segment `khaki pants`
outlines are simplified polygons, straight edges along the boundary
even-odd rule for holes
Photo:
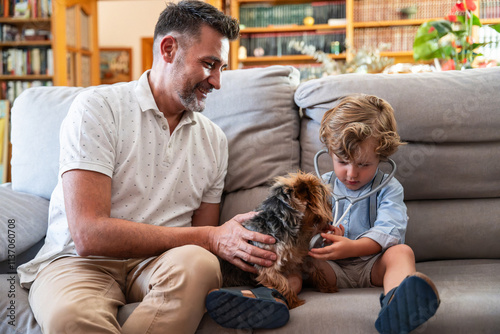
[[[30,290],[29,301],[34,314],[44,333],[50,334],[107,333],[194,333],[205,311],[205,297],[211,289],[219,288],[221,284],[221,275],[218,260],[214,255],[201,247],[189,245],[169,250],[158,257],[147,259],[104,259],[73,257],[67,257],[55,261],[41,271]],[[142,301],[121,328],[116,319],[118,308],[126,303]]]

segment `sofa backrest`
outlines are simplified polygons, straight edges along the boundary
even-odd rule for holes
[[[84,88],[72,87],[36,87],[25,90],[15,101],[11,113],[11,125],[12,158],[11,163],[12,189],[18,191],[36,195],[49,200],[57,181],[59,158],[59,128],[68,111],[70,105],[75,97]]]
[[[301,126],[301,168],[307,171],[313,171],[313,158],[315,153],[323,147],[318,137],[319,127],[323,114],[335,105],[338,98],[346,95],[360,93],[376,95],[388,101],[394,107],[400,135],[406,143],[393,157],[398,166],[397,177],[405,189],[405,199],[408,207],[409,223],[406,240],[414,249],[418,260],[465,258],[500,258],[500,226],[499,222],[500,210],[500,111],[500,68],[414,74],[387,75],[383,74],[351,74],[327,77],[301,84],[296,91],[295,100],[304,113]],[[321,171],[332,170],[331,162],[326,158],[320,161]]]

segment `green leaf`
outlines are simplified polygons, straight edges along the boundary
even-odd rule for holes
[[[493,42],[491,41],[489,42],[477,43],[473,43],[472,46],[473,51],[475,49],[489,44]]]
[[[489,27],[495,30],[500,33],[500,24],[497,24],[493,25],[489,25]]]
[[[482,25],[479,18],[474,14],[472,14],[472,18],[473,20],[472,24],[476,26],[482,27]]]

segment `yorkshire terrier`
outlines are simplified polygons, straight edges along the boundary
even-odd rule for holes
[[[271,188],[269,197],[262,202],[257,210],[258,214],[242,224],[247,229],[272,236],[276,239],[276,243],[271,245],[254,242],[250,242],[261,248],[274,251],[277,255],[277,259],[274,265],[270,267],[264,267],[254,264],[258,271],[258,275],[243,271],[226,261],[221,261],[221,266],[223,277],[223,287],[248,285],[249,286],[261,285],[278,290],[286,298],[290,310],[305,303],[305,301],[300,299],[290,286],[287,277],[292,274],[306,274],[316,288],[323,292],[336,292],[327,283],[322,271],[314,267],[311,258],[307,256],[311,238],[318,233],[327,231],[329,224],[332,220],[331,189],[317,177],[311,174],[300,172],[283,177],[278,177]]]

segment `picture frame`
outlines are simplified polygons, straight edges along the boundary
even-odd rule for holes
[[[100,80],[101,84],[111,84],[119,82],[127,82],[132,80],[132,48],[120,47],[104,47],[99,49],[100,57]]]

